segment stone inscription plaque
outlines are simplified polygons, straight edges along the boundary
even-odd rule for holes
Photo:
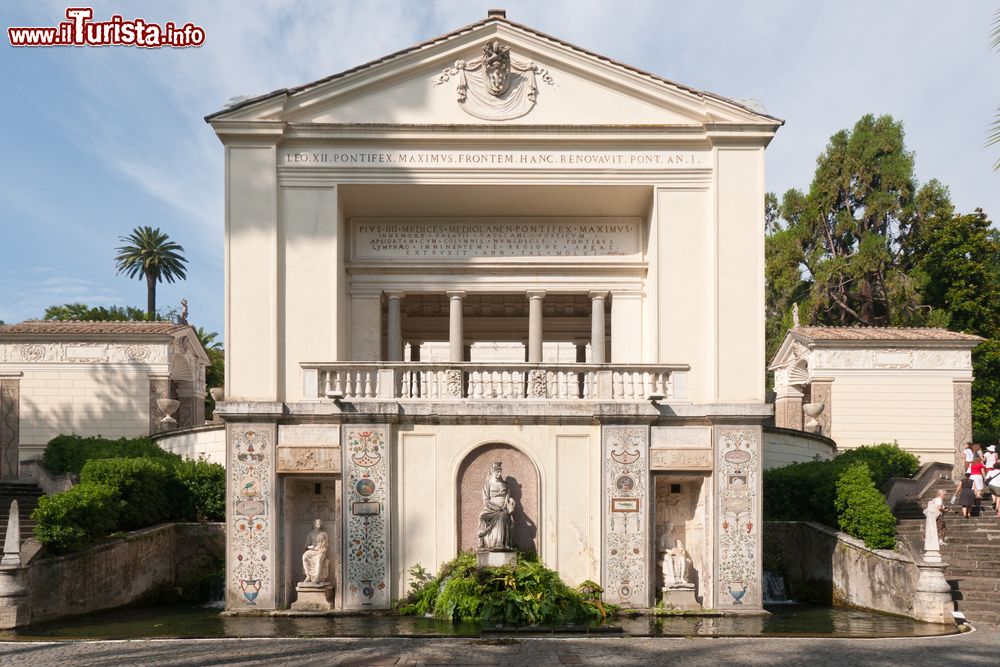
[[[640,221],[634,218],[577,218],[572,220],[518,219],[509,218],[500,220],[467,219],[459,221],[352,219],[353,260],[432,259],[436,261],[460,260],[472,258],[637,256],[640,251],[639,237]]]

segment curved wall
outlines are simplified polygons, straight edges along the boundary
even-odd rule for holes
[[[765,470],[784,466],[794,463],[806,462],[816,460],[831,460],[837,453],[837,446],[835,441],[824,436],[803,431],[768,426],[764,428],[763,466]]]

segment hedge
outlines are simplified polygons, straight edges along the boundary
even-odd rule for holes
[[[163,450],[147,437],[127,438],[111,440],[96,436],[89,437],[73,435],[59,435],[48,442],[43,457],[43,464],[53,474],[73,473],[80,474],[87,461],[95,459],[126,458],[146,457],[174,462],[182,461],[180,456]]]
[[[117,526],[118,530],[131,530],[152,525],[183,516],[187,499],[182,487],[172,472],[172,468],[159,461],[149,458],[120,458],[116,459],[97,459],[86,462],[80,476],[82,484],[99,484],[115,489],[121,504]]]
[[[892,477],[912,477],[919,468],[919,459],[894,444],[883,443],[849,450],[829,461],[817,461],[795,464],[763,472],[763,507],[765,520],[787,520],[816,521],[834,527],[841,526],[841,512],[837,506],[837,483],[848,470],[858,464],[864,464],[871,483],[876,492]],[[864,539],[863,535],[853,528],[845,531],[856,537]]]
[[[36,537],[59,553],[80,550],[113,532],[132,530],[174,520],[183,521],[202,520],[223,521],[225,517],[225,469],[220,465],[203,460],[187,460],[161,449],[147,438],[123,439],[115,441],[74,436],[59,436],[51,441],[44,455],[46,463],[53,461],[59,471],[79,472],[81,483],[67,492],[43,497],[33,515],[37,526]],[[143,456],[122,456],[134,452],[145,452]]]
[[[66,492],[40,497],[32,516],[35,522],[35,537],[58,553],[65,553],[82,549],[113,531],[117,524],[120,508],[120,500],[115,489],[105,485],[84,483],[75,486]]]
[[[838,515],[839,528],[850,535],[863,539],[868,548],[879,549],[893,549],[895,545],[895,532],[896,520],[882,495],[873,483],[871,471],[865,463],[858,463],[848,468],[837,480],[835,505]]]

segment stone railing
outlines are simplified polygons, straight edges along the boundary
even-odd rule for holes
[[[302,363],[304,398],[311,399],[324,397],[339,400],[381,399],[482,400],[524,400],[539,399],[608,401],[687,400],[686,374],[689,369],[687,365],[611,364],[479,363],[339,362],[335,363]]]

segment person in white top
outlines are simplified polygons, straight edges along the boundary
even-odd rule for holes
[[[992,494],[994,507],[997,516],[1000,516],[1000,462],[995,462],[992,467],[988,468],[985,474],[985,481],[987,486]]]
[[[994,444],[987,447],[986,452],[984,456],[984,462],[987,468],[990,469],[996,464],[998,460],[997,448]]]
[[[972,443],[966,443],[963,453],[966,467],[965,472],[970,472],[970,466],[974,458],[974,453],[972,447]]]

